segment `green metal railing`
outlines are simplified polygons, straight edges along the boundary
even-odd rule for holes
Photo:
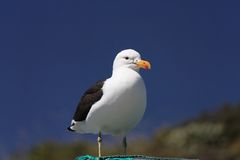
[[[120,155],[110,156],[96,157],[88,155],[84,156],[81,156],[74,159],[77,160],[199,160],[197,159],[193,159],[183,158],[179,158],[157,157],[153,157],[137,155],[128,155],[124,156]]]

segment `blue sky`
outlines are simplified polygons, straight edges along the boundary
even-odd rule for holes
[[[240,23],[239,19],[240,13],[239,2],[235,1],[155,1],[126,0],[116,1],[105,0],[101,1],[32,1],[0,1],[0,88],[0,106],[0,123],[1,127],[0,142],[0,154],[4,154],[10,148],[19,148],[43,141],[47,139],[63,140],[67,141],[78,137],[65,131],[81,95],[87,88],[97,80],[106,78],[111,75],[112,62],[116,54],[123,49],[130,48],[140,51],[142,58],[151,61],[152,67],[151,71],[142,71],[148,91],[148,107],[144,118],[135,132],[151,133],[157,128],[162,126],[181,122],[188,118],[193,117],[206,110],[215,110],[222,104],[226,102],[233,103],[238,103],[240,99],[239,89],[240,85],[240,44]]]

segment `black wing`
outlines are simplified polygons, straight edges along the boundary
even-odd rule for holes
[[[81,100],[78,105],[75,113],[73,119],[76,121],[84,121],[86,118],[93,104],[100,100],[103,94],[102,88],[105,81],[101,80],[102,81],[97,81],[96,84],[91,87],[85,92],[81,98]]]

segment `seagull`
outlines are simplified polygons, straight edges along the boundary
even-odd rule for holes
[[[98,156],[101,157],[101,150],[102,134],[119,135],[123,137],[122,144],[123,144],[124,152],[126,155],[127,145],[127,141],[126,137],[127,133],[137,125],[142,118],[144,114],[146,107],[146,90],[143,78],[141,76],[139,73],[140,68],[147,69],[151,69],[151,65],[147,60],[142,60],[140,54],[136,51],[132,49],[127,49],[118,53],[115,58],[113,63],[112,76],[106,80],[102,80],[98,81],[87,90],[83,95],[78,105],[68,130],[83,134],[88,133],[94,134],[98,134],[97,142],[98,144]]]

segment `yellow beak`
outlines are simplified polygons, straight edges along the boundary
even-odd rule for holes
[[[141,60],[136,63],[138,67],[146,69],[151,69],[151,65],[150,62],[149,62],[145,60]]]

